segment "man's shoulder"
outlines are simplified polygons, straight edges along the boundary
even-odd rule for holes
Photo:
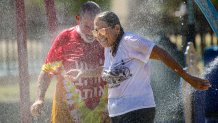
[[[77,29],[75,25],[74,27],[72,27],[65,29],[58,34],[57,39],[64,39],[62,38],[66,39],[69,38],[78,39],[79,35],[79,32],[78,34]]]
[[[76,30],[76,26],[68,28],[67,28],[63,30],[60,34],[68,34],[74,32],[76,33],[77,31]]]
[[[76,27],[70,27],[72,28],[68,28],[61,31],[57,36],[54,41],[54,43],[58,44],[62,43],[61,44],[68,42],[78,42],[80,40],[80,36],[76,30]]]

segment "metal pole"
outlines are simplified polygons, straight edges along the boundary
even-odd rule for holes
[[[187,40],[187,44],[189,42],[193,42],[195,48],[195,23],[194,14],[193,1],[191,0],[186,1],[188,2],[188,7],[187,5],[188,9],[188,29]]]
[[[26,31],[26,24],[25,11],[24,0],[16,0],[16,13],[17,31],[17,36],[18,54],[19,73],[19,77],[20,95],[20,117],[21,123],[31,123],[30,110],[30,105],[29,86],[29,80],[28,67],[27,50]]]

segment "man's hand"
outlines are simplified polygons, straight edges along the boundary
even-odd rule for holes
[[[41,115],[44,104],[44,101],[42,100],[39,100],[35,101],[35,102],[31,107],[31,112],[32,116],[37,117],[39,117]]]

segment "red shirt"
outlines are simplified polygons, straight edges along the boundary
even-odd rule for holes
[[[95,41],[91,43],[87,43],[83,41],[76,29],[76,27],[72,27],[72,28],[66,30],[60,33],[53,43],[51,49],[50,49],[46,58],[44,67],[44,71],[47,71],[51,73],[57,72],[56,68],[63,68],[66,72],[72,69],[93,69],[100,66],[103,66],[104,58],[104,50],[97,41]],[[78,108],[72,101],[79,100],[74,98],[77,96],[73,97],[72,98],[72,94],[77,94],[81,100],[85,102],[85,105],[87,108],[92,110],[98,106],[101,98],[105,89],[106,83],[99,77],[95,77],[91,78],[82,78],[75,82],[70,82],[70,85],[65,83],[64,85],[66,90],[66,97],[68,104],[69,110],[72,111],[75,109],[80,110],[81,107]],[[73,93],[70,90],[75,89]]]

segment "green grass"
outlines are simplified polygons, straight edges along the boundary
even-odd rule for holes
[[[16,83],[12,84],[2,85],[0,87],[0,102],[8,103],[15,102],[19,102],[20,98],[19,93],[20,95],[19,84],[20,83]],[[52,81],[46,93],[45,99],[48,100],[52,100],[53,94],[54,94],[56,81]],[[30,97],[31,101],[34,101],[36,97],[37,84],[35,79],[34,82],[30,82]]]
[[[6,79],[13,82],[3,81],[1,81],[0,88],[0,123],[16,123],[20,122],[20,111],[19,107],[20,99],[19,93],[20,93],[18,80],[19,79],[10,77],[9,79]],[[37,119],[35,119],[32,117],[31,117],[33,122],[36,123],[46,123],[50,122],[48,121],[50,117],[51,111],[51,103],[52,99],[55,89],[56,82],[55,79],[53,79],[46,93],[45,104],[44,109],[45,115],[42,116]],[[37,79],[32,79],[32,80],[30,83],[30,92],[31,106],[34,101],[36,97],[37,83],[36,84]],[[6,83],[8,84],[5,84]]]

